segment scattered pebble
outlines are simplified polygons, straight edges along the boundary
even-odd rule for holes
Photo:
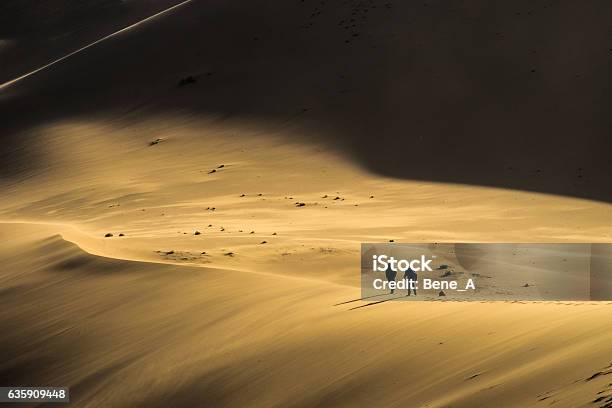
[[[200,231],[196,231],[195,230],[194,235],[201,235],[201,232]]]
[[[197,82],[197,79],[193,76],[188,76],[183,78],[178,82],[178,86],[181,87],[187,85],[192,84]]]
[[[107,233],[103,236],[106,237],[113,237],[113,234],[111,233]]]

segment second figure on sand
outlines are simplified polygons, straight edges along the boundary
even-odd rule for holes
[[[415,297],[417,295],[416,291],[418,279],[417,274],[415,271],[410,268],[409,268],[405,271],[404,275],[404,279],[408,282],[407,291],[407,296],[410,296],[411,290],[412,289],[414,293]]]

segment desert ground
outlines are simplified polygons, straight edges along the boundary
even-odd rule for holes
[[[496,4],[484,2],[302,1],[210,1],[194,0],[93,45],[88,45],[180,2],[86,2],[72,13],[70,1],[48,0],[6,6],[0,33],[0,232],[3,244],[0,248],[0,385],[69,385],[74,407],[366,406],[453,407],[612,407],[612,302],[370,302],[359,299],[361,242],[612,242],[608,94],[610,46],[605,4],[560,2]],[[36,72],[43,66],[85,46],[84,50]]]

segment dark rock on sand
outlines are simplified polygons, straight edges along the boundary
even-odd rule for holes
[[[181,87],[187,85],[192,84],[197,82],[197,79],[193,76],[188,76],[183,78],[178,82],[178,86]]]

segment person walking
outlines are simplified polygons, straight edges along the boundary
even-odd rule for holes
[[[416,272],[410,268],[409,268],[405,271],[404,275],[404,279],[407,280],[408,284],[407,291],[407,296],[410,296],[411,292],[411,288],[412,289],[415,296],[417,295],[416,289],[418,280],[417,279],[418,277]]]
[[[397,273],[398,272],[392,269],[390,264],[386,267],[385,274],[387,282],[391,282],[391,281],[395,282]],[[391,288],[390,290],[390,294],[393,294],[394,292],[394,288]]]

